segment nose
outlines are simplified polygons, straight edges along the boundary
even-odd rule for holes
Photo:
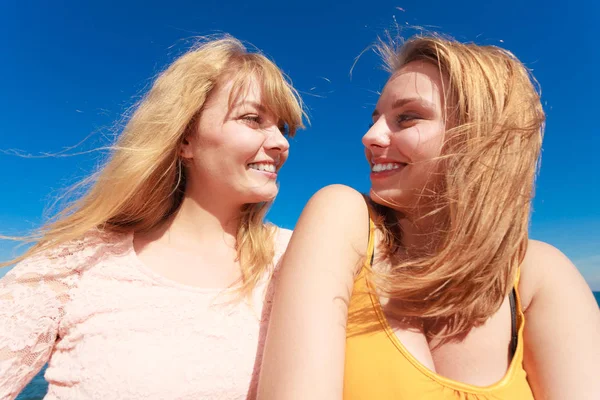
[[[390,135],[391,133],[389,128],[384,117],[382,116],[374,123],[363,137],[362,140],[363,145],[368,149],[383,148],[390,146]]]
[[[290,146],[288,141],[278,126],[274,125],[267,129],[267,135],[264,146],[266,150],[277,151],[281,153],[287,152]]]

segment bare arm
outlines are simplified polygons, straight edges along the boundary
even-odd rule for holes
[[[524,336],[525,350],[525,357],[524,361],[529,381],[536,399],[600,399],[600,311],[588,286],[573,264],[559,251],[546,243],[531,241],[522,269],[521,289],[524,295],[531,298],[525,312],[526,320]]]
[[[367,207],[362,196],[352,189],[337,184],[323,189],[313,196],[305,208],[299,220],[283,260],[281,275],[277,284],[264,355],[258,392],[258,400],[286,400],[290,399],[333,400],[342,399],[347,314],[355,273],[366,250],[369,232]]]

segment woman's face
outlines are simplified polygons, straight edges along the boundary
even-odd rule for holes
[[[285,128],[277,115],[270,113],[262,100],[261,85],[256,79],[250,79],[246,88],[241,90],[230,108],[230,97],[233,87],[233,81],[224,79],[210,94],[204,106],[195,130],[186,139],[182,147],[181,155],[185,159],[188,170],[187,188],[198,193],[238,204],[265,202],[274,199],[278,192],[277,177],[279,170],[288,157],[289,144],[284,134]]]
[[[363,137],[366,157],[371,169],[371,198],[376,202],[406,212],[416,206],[421,194],[432,194],[439,174],[438,160],[443,145],[445,129],[443,91],[443,79],[436,65],[422,61],[415,61],[407,64],[394,73],[386,84],[373,113],[373,125]]]

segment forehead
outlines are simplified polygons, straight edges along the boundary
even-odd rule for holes
[[[402,67],[392,75],[386,84],[377,105],[377,109],[392,105],[399,100],[406,99],[418,99],[426,101],[438,107],[442,107],[443,99],[442,94],[444,90],[445,83],[437,66],[429,62],[421,61],[414,61],[407,64]]]
[[[206,102],[206,108],[214,106],[221,106],[227,108],[231,108],[246,102],[262,104],[262,85],[256,77],[252,76],[248,76],[241,79],[237,79],[229,74],[221,78],[210,94]]]
[[[209,95],[204,105],[203,110],[211,109],[215,112],[224,112],[227,116],[229,112],[248,106],[268,114],[271,118],[279,120],[288,125],[292,137],[298,127],[302,127],[302,110],[293,90],[285,81],[277,69],[277,73],[259,68],[254,71],[233,71],[222,75]]]

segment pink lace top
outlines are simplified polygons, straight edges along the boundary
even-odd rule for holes
[[[232,296],[223,290],[201,289],[178,284],[155,274],[144,266],[137,257],[132,245],[132,234],[127,236],[95,232],[79,240],[23,261],[0,280],[0,399],[14,399],[34,375],[48,362],[45,377],[49,384],[46,400],[61,399],[247,399],[254,398],[269,307],[268,277],[256,288],[252,301],[232,302]],[[276,236],[275,266],[287,246],[291,231],[279,229]]]

